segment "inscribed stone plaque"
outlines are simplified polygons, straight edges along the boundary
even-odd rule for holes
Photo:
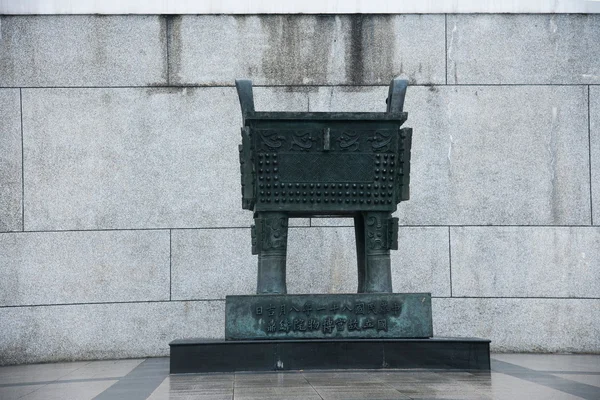
[[[433,336],[430,293],[395,294],[391,293],[368,293],[370,294],[276,295],[226,296],[226,323],[225,336],[226,340],[241,339],[298,339],[311,338],[315,339],[334,338],[423,338]]]

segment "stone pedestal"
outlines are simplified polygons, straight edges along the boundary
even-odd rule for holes
[[[186,339],[171,342],[171,373],[258,371],[268,371],[310,369],[371,369],[396,368],[474,369],[490,370],[489,340],[470,338],[434,338],[433,334],[430,293],[395,294],[391,293],[354,294],[226,296],[226,309],[225,340]]]
[[[426,339],[328,339],[296,340],[204,340],[200,339],[178,340],[171,342],[170,372],[174,374],[179,373],[305,370],[312,369],[369,369],[408,368],[490,370],[489,340],[470,338],[428,338]]]
[[[367,293],[359,294],[272,295],[226,296],[226,317],[225,336],[226,340],[283,339],[375,338],[428,338],[433,336],[431,304],[431,295],[427,293]]]

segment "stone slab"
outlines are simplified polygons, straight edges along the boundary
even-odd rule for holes
[[[589,114],[590,118],[590,141],[591,147],[590,152],[591,158],[591,162],[592,212],[593,224],[600,226],[600,207],[597,202],[600,198],[600,86],[590,86],[589,90],[590,110]]]
[[[21,129],[20,92],[16,89],[0,89],[0,143],[0,231],[19,231],[23,229],[22,220],[22,152]]]
[[[203,299],[224,299],[226,295],[247,295],[256,293],[257,257],[251,254],[251,236],[249,228],[223,229],[172,230],[172,298],[180,300]],[[288,231],[287,286],[289,294],[314,293],[351,293],[357,291],[357,273],[354,228],[314,228],[293,228]],[[450,276],[448,254],[448,228],[400,227],[399,232],[399,251],[391,251],[393,287],[395,292],[431,292],[435,296],[450,296]],[[223,249],[230,243],[236,244],[224,254]]]
[[[451,227],[452,279],[452,294],[456,297],[580,297],[600,298],[600,271],[597,267],[600,263],[600,228],[585,227]]]
[[[131,231],[8,233],[0,234],[0,287],[0,306],[99,302],[168,300],[170,295],[169,232],[165,231]]]
[[[179,302],[153,302],[69,305],[37,307],[0,307],[0,365],[81,360],[113,359],[167,356],[169,351],[168,343],[177,338],[186,337],[223,338],[224,314],[224,301]]]
[[[600,50],[600,15],[585,14],[563,15],[474,15],[448,15],[447,24],[447,49],[448,83],[456,84],[600,84],[600,65],[596,57]]]
[[[237,147],[240,142],[241,113],[234,88],[95,88],[71,89],[23,89],[25,169],[25,230],[171,228],[251,226],[252,213],[241,210],[240,173]],[[306,111],[307,95],[301,91],[261,88],[256,90],[258,107],[277,109],[288,108]]]
[[[494,354],[494,360],[500,361],[515,365],[517,368],[522,367],[537,371],[553,371],[554,373],[569,374],[580,374],[595,373],[593,374],[600,377],[600,365],[597,354]]]
[[[358,283],[357,275],[355,241],[352,229],[344,228],[310,228],[291,229],[288,234],[287,264],[286,269],[288,294],[310,294],[327,293],[332,294],[356,292]]]
[[[427,293],[363,293],[357,294],[268,295],[226,296],[225,340],[268,339],[315,339],[338,338],[424,338],[433,336],[431,316],[431,295]]]
[[[343,217],[344,218],[328,217],[311,217],[310,225],[313,227],[353,227],[354,222],[353,218],[349,218]]]
[[[173,299],[225,299],[225,295],[246,295],[256,293],[257,265],[257,257],[251,254],[251,236],[250,229],[237,229],[173,230],[172,239],[172,291]],[[353,231],[346,229],[305,228],[289,228],[288,238],[287,279],[288,293],[340,293],[357,291],[356,257]],[[227,249],[227,257],[223,254],[224,245],[232,243],[236,245]]]
[[[43,86],[102,86],[167,85],[166,21],[159,16],[98,16],[94,15],[54,16],[3,16],[0,20],[2,39],[0,43],[0,86],[38,87]]]
[[[45,3],[42,8],[38,3],[22,2],[11,2],[4,5],[2,11],[7,14],[123,14],[127,13],[134,14],[428,14],[451,13],[587,13],[600,12],[600,7],[594,3],[563,0],[541,0],[534,3],[526,2],[491,2],[443,0],[434,2],[338,2],[334,3],[293,0],[281,3],[270,3],[269,1],[247,2],[148,2],[131,4],[111,1],[98,3],[92,1]]]
[[[449,233],[447,227],[404,227],[400,226],[398,230],[398,250],[391,251],[392,273],[393,288],[395,292],[412,292],[431,291],[432,296],[447,296],[451,295],[450,272],[450,258],[448,237]]]
[[[444,15],[349,15],[327,16],[305,15],[298,16],[268,15],[248,16],[203,15],[174,17],[169,28],[169,59],[170,83],[181,85],[232,85],[234,80],[242,77],[252,79],[255,85],[376,84],[387,85],[393,77],[400,76],[418,84],[445,83],[444,35]]]
[[[348,369],[384,369],[388,368],[405,369],[433,369],[490,370],[489,340],[474,338],[433,338],[429,339],[326,339],[304,340],[214,341],[200,339],[178,340],[171,342],[170,374],[213,372],[261,371]]]
[[[434,328],[435,334],[441,336],[472,337],[483,337],[491,340],[491,352],[563,353],[600,353],[600,326],[597,321],[600,320],[600,299],[534,299],[512,298],[432,298]]]
[[[589,170],[589,153],[587,119],[587,88],[580,86],[471,86],[459,87],[433,86],[429,87],[408,87],[404,110],[409,113],[405,126],[413,128],[410,200],[399,204],[396,214],[401,224],[412,225],[590,225]],[[387,91],[383,87],[322,87],[310,94],[310,111],[383,111]]]
[[[178,300],[201,299],[225,299],[226,294],[251,294],[256,292],[257,258],[251,254],[251,234],[249,228],[237,229],[230,229],[172,230],[172,298]]]

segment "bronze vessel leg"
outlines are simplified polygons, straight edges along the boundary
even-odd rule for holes
[[[357,254],[363,252],[364,256],[362,258],[363,265],[361,267],[361,259],[358,260],[359,276],[359,292],[372,293],[392,293],[391,265],[390,256],[390,249],[396,247],[397,239],[397,220],[392,218],[390,213],[384,212],[366,212],[362,214],[363,240],[362,250],[358,245],[359,238],[357,234]],[[355,229],[358,234],[358,227]],[[363,277],[361,280],[361,273]]]
[[[286,294],[286,259],[288,224],[288,218],[286,213],[270,212],[259,212],[255,217],[255,224],[253,227],[253,253],[258,255],[257,294]]]

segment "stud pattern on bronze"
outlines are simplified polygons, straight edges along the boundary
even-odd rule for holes
[[[334,208],[339,204],[345,204],[351,207],[367,207],[371,209],[385,209],[397,201],[394,189],[394,179],[402,173],[402,162],[398,163],[397,155],[389,153],[376,153],[373,171],[373,183],[355,182],[281,182],[279,174],[280,170],[277,153],[259,153],[255,164],[258,180],[258,197],[260,203],[277,203],[279,207],[296,207],[295,204],[301,204],[309,208],[325,203]]]

